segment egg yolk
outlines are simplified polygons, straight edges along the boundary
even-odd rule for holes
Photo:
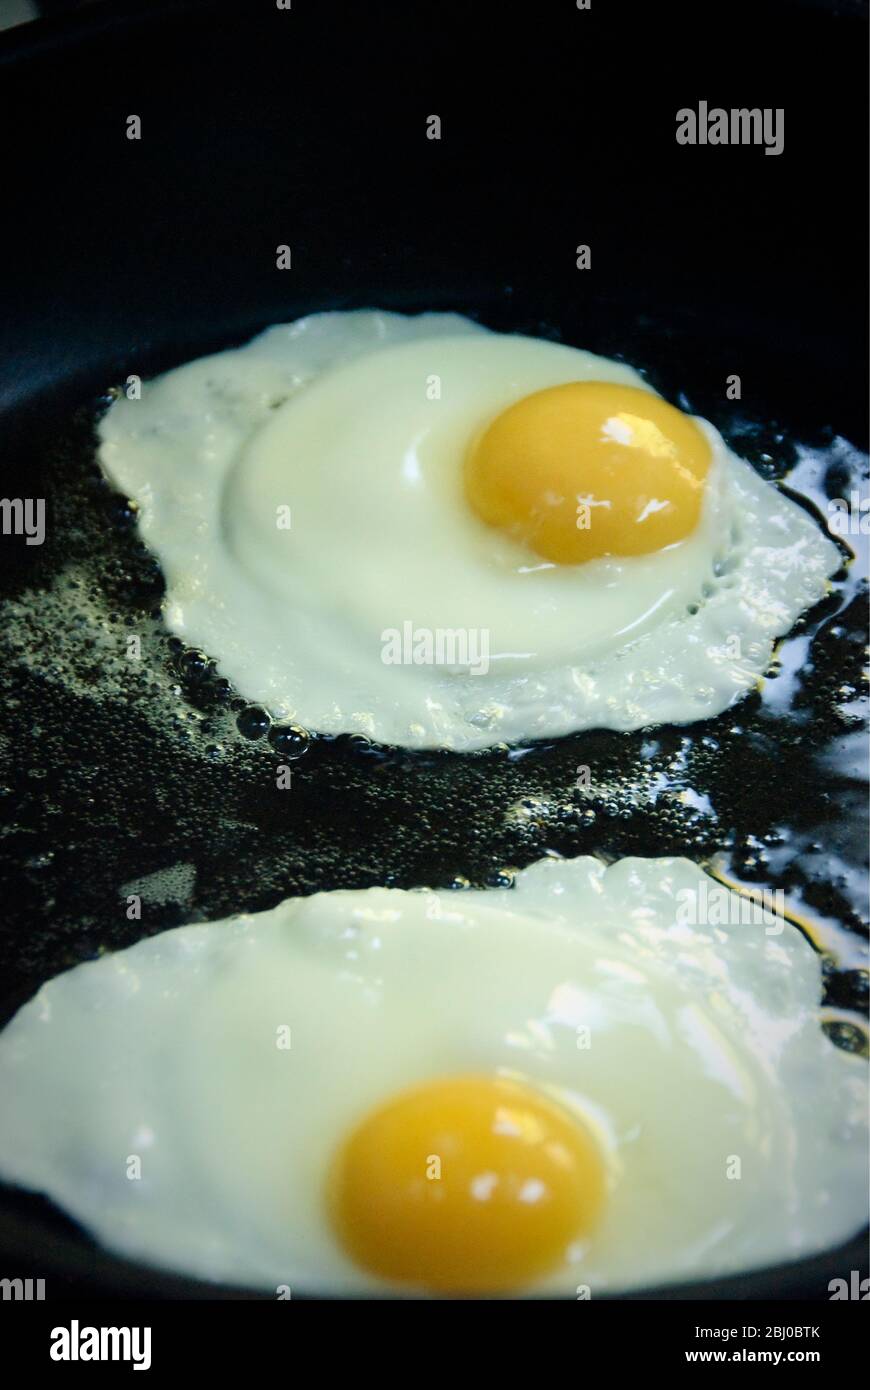
[[[535,392],[503,411],[475,441],[465,461],[465,492],[471,508],[484,521],[523,542],[544,559],[560,564],[578,564],[598,557],[646,554],[685,539],[698,523],[711,455],[710,444],[694,420],[652,393],[634,387],[593,381],[569,383]]]
[[[528,1086],[500,1078],[473,1076],[435,1080],[398,1095],[364,1119],[340,1149],[330,1178],[329,1197],[334,1226],[347,1252],[363,1268],[385,1279],[405,1282],[433,1291],[473,1294],[517,1289],[561,1264],[569,1245],[592,1230],[603,1204],[606,1184],[604,1163],[597,1145],[580,1122]]]

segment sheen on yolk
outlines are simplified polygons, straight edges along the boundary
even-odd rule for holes
[[[522,541],[543,558],[558,564],[578,564],[597,557],[646,554],[685,539],[698,524],[711,454],[709,442],[694,421],[661,398],[639,388],[600,382],[576,382],[549,388],[527,396],[501,413],[474,443],[465,462],[465,492],[471,508],[485,522]]]
[[[517,1289],[559,1265],[571,1243],[592,1230],[603,1204],[606,1184],[604,1164],[598,1147],[580,1121],[526,1085],[500,1078],[469,1076],[431,1081],[395,1097],[364,1119],[341,1147],[330,1176],[329,1199],[334,1226],[344,1247],[357,1264],[376,1275],[433,1291],[473,1294]]]

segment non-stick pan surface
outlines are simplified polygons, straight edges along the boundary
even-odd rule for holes
[[[270,5],[105,5],[6,37],[1,53],[5,212],[0,377],[2,496],[45,496],[49,518],[43,547],[3,536],[0,583],[8,602],[0,674],[3,1018],[58,969],[174,924],[270,906],[288,894],[342,886],[499,884],[542,854],[687,854],[754,886],[786,888],[806,924],[836,922],[843,953],[825,952],[827,1025],[837,1045],[865,1049],[866,975],[854,964],[866,899],[866,811],[852,751],[867,601],[854,562],[785,646],[775,703],[758,694],[705,725],[618,735],[603,732],[475,756],[406,754],[345,739],[312,739],[298,759],[293,798],[264,795],[265,773],[289,751],[237,731],[245,701],[205,659],[170,642],[159,615],[162,577],[139,543],[128,510],[100,479],[93,460],[93,424],[111,386],[243,339],[267,324],[328,307],[453,308],[499,328],[539,333],[632,361],[666,394],[712,419],[765,476],[781,479],[801,455],[811,510],[862,485],[866,350],[863,322],[863,25],[851,5],[735,4],[715,28],[702,6],[438,5],[426,20],[404,5],[295,3],[289,12]],[[209,1287],[113,1260],[40,1199],[4,1191],[0,1200],[1,1261],[79,1293],[214,1297]],[[786,109],[785,152],[677,147],[674,112],[700,99]],[[74,603],[67,624],[44,599],[67,566],[74,564],[105,632],[138,632],[156,677],[152,696],[110,681]],[[843,1250],[782,1269],[657,1293],[653,1297],[825,1297],[829,1279],[867,1266],[863,1238]],[[121,887],[182,863],[179,891],[153,897],[141,924],[126,921]],[[577,766],[591,767],[594,797],[577,805]],[[809,637],[808,659],[790,675],[787,655]],[[726,401],[725,380],[739,373],[743,399]],[[442,140],[426,140],[428,115],[441,115]],[[277,246],[292,247],[292,270],[276,269]],[[141,117],[142,140],[126,139],[128,116]],[[579,244],[591,246],[592,269],[577,270]]]

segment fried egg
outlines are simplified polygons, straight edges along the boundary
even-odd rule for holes
[[[620,730],[713,717],[756,684],[769,665],[774,642],[819,597],[841,559],[810,515],[731,452],[713,425],[671,407],[631,367],[575,348],[529,337],[491,332],[456,314],[321,313],[267,330],[245,347],[198,360],[118,397],[100,423],[100,460],[110,480],[139,504],[141,535],[162,564],[167,586],[165,618],[173,634],[213,656],[243,697],[283,719],[329,734],[349,732],[400,745],[468,750],[599,727]]]
[[[268,1292],[559,1295],[575,1297],[710,1277],[811,1254],[849,1238],[863,1222],[867,1178],[864,1064],[833,1046],[820,1027],[820,960],[797,928],[772,915],[747,923],[746,902],[683,859],[626,859],[610,867],[583,858],[543,861],[518,874],[514,889],[486,891],[335,891],[287,901],[264,913],[174,929],[64,973],[41,988],[0,1035],[0,1177],[49,1196],[113,1252],[150,1265]]]

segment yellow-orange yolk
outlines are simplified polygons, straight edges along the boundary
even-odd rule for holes
[[[543,558],[559,564],[578,564],[601,556],[625,556],[650,553],[686,538],[698,524],[712,449],[695,421],[662,399],[640,388],[592,381],[560,385],[528,395],[501,413],[474,443],[465,462],[465,492],[471,507],[482,520],[523,542]]]
[[[592,1230],[604,1201],[606,1178],[602,1154],[582,1123],[527,1085],[496,1077],[470,1076],[431,1081],[397,1096],[366,1117],[342,1146],[330,1177],[329,1196],[334,1225],[345,1248],[358,1265],[379,1276],[434,1291],[472,1294],[518,1289],[548,1272],[564,1259],[568,1246]]]

